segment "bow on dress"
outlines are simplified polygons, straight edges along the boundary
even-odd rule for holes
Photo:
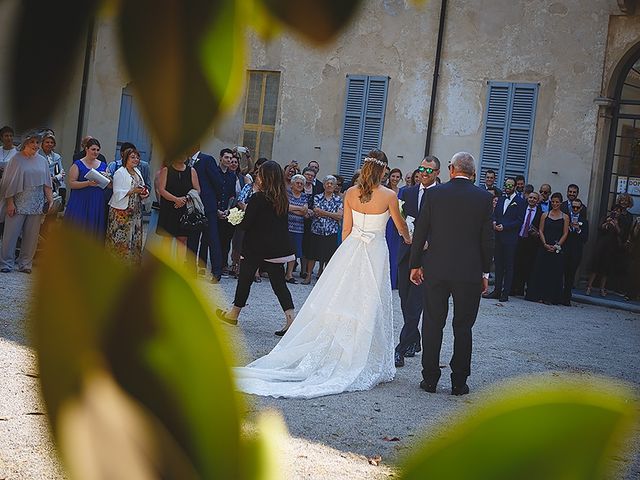
[[[358,238],[365,243],[368,244],[376,237],[375,233],[362,230],[361,228],[355,225],[352,228],[351,236],[352,235],[356,238]]]

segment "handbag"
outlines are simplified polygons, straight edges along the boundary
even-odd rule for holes
[[[192,232],[196,232],[201,231],[208,226],[208,220],[206,216],[194,208],[193,201],[188,197],[186,205],[186,210],[179,220],[180,227],[185,230]]]

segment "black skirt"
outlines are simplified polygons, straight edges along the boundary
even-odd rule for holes
[[[324,263],[328,262],[338,247],[337,240],[337,234],[335,234],[324,236],[311,233],[310,236],[310,251],[307,259],[319,261]]]

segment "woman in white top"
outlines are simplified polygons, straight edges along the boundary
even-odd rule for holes
[[[143,177],[138,168],[140,161],[140,155],[136,149],[130,148],[124,152],[123,166],[116,171],[113,177],[113,194],[109,203],[109,213],[106,240],[107,249],[116,257],[121,259],[133,266],[141,264],[143,235],[142,224],[142,200],[148,197],[149,193],[144,183]]]

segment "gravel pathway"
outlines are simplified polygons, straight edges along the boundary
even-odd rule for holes
[[[404,368],[399,369],[395,380],[366,392],[355,392],[309,400],[249,398],[249,415],[266,408],[279,410],[285,418],[291,437],[284,447],[283,463],[289,472],[288,478],[343,479],[387,478],[394,475],[394,463],[423,436],[432,435],[433,427],[464,412],[477,402],[477,392],[501,380],[521,375],[554,371],[605,375],[631,383],[640,393],[640,314],[579,304],[571,308],[540,305],[513,299],[504,304],[483,300],[474,332],[473,374],[469,382],[473,394],[463,397],[449,396],[448,366],[445,370],[436,395],[419,391],[420,369],[419,357],[408,359]],[[64,477],[55,460],[38,391],[37,372],[33,353],[28,346],[23,327],[31,277],[17,273],[0,275],[0,479],[59,479]],[[238,327],[227,327],[234,346],[248,360],[267,353],[279,340],[272,333],[283,325],[282,315],[268,282],[253,285],[251,295]],[[632,455],[619,455],[616,461],[621,463],[627,480],[640,478],[640,439],[638,434],[633,444],[635,451]],[[211,299],[218,292],[229,302],[232,297],[236,282],[224,278],[220,285],[214,286],[204,281],[198,282]],[[290,285],[295,304],[300,306],[310,291],[310,286]],[[451,353],[452,333],[448,324],[443,345],[442,363],[447,363]],[[394,316],[397,335],[402,324],[397,294],[394,299]],[[367,457],[382,456],[380,466],[369,465]]]

